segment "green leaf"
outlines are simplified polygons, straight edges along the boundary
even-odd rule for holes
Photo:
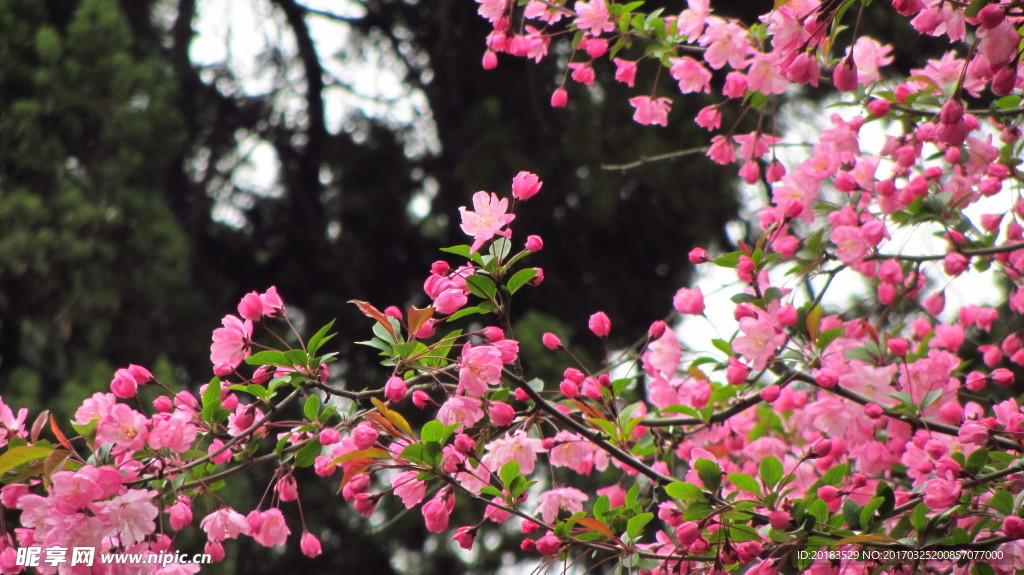
[[[245,361],[248,365],[254,365],[261,366],[266,365],[286,367],[294,367],[296,364],[289,360],[285,353],[271,350],[265,350],[252,355],[246,358]]]
[[[215,376],[209,383],[204,391],[202,398],[203,409],[201,414],[204,421],[213,423],[216,416],[221,407],[221,398],[220,379]]]
[[[520,468],[518,462],[513,460],[505,463],[500,470],[499,475],[504,485],[510,486],[516,478],[520,477]]]
[[[605,518],[610,508],[610,499],[608,495],[601,495],[596,501],[593,507],[593,513],[594,517],[603,522],[606,522]]]
[[[443,423],[437,420],[432,420],[424,424],[420,434],[422,442],[428,442],[432,441],[442,443],[441,438],[445,427]]]
[[[26,463],[49,456],[54,450],[50,447],[45,447],[37,445],[26,445],[10,448],[0,456],[0,476],[8,471]]]
[[[470,292],[477,296],[487,300],[493,300],[496,293],[496,286],[491,278],[482,274],[474,274],[466,277],[466,285]]]
[[[242,391],[252,395],[261,400],[267,400],[270,396],[270,390],[263,386],[254,384],[249,384],[247,385],[233,385],[229,386],[229,389],[237,391]]]
[[[843,517],[848,526],[852,529],[857,530],[861,529],[860,520],[860,506],[853,499],[847,498],[843,504]]]
[[[537,270],[532,268],[527,269],[523,269],[517,272],[510,278],[505,287],[510,294],[514,294],[522,287],[535,278],[537,274]]]
[[[712,492],[717,492],[721,485],[722,475],[722,471],[716,462],[703,458],[699,458],[693,463],[701,480],[706,488]]]
[[[968,474],[973,475],[979,474],[989,460],[989,454],[987,450],[979,448],[972,452],[967,459],[966,470]],[[934,390],[938,392],[942,390]]]
[[[628,520],[626,532],[630,539],[634,541],[638,540],[644,527],[654,518],[654,514],[650,512],[646,512],[633,517]]]
[[[705,497],[704,491],[699,487],[690,483],[684,482],[674,482],[664,487],[666,493],[671,497],[687,503],[698,501],[702,501]]]
[[[720,267],[733,268],[737,267],[741,254],[738,252],[730,252],[732,253],[725,254],[715,259],[714,264]]]
[[[311,441],[298,451],[295,456],[296,466],[302,468],[312,466],[315,462],[316,458],[321,454],[322,448],[321,444],[317,441]]]
[[[324,326],[310,338],[307,344],[307,351],[311,356],[315,356],[320,347],[335,336],[333,334],[329,336],[327,334],[336,322],[332,320]]]
[[[729,481],[740,490],[759,496],[761,495],[761,491],[760,486],[755,478],[748,474],[744,473],[730,473],[728,476]]]
[[[1014,502],[1013,497],[1009,492],[1002,490],[996,490],[989,502],[989,505],[1004,515],[1012,515],[1014,512]]]
[[[775,487],[778,482],[782,479],[784,471],[782,463],[775,456],[768,456],[763,459],[759,467],[759,476],[767,489],[771,489]]]
[[[315,394],[311,394],[307,399],[303,407],[303,412],[307,420],[312,421],[317,421],[322,403],[321,398]]]
[[[480,306],[473,306],[464,308],[452,314],[448,317],[446,321],[451,322],[466,316],[479,313],[485,313]]]
[[[480,265],[483,265],[482,256],[477,253],[470,253],[470,245],[458,245],[445,248],[441,248],[440,251],[460,256],[471,260]]]

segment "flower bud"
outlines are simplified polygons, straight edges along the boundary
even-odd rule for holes
[[[563,88],[559,88],[554,91],[551,97],[550,104],[552,107],[559,108],[563,108],[567,106],[568,95],[567,91]]]
[[[512,184],[512,194],[514,198],[521,201],[529,199],[538,193],[543,185],[538,176],[532,173],[524,171],[520,171],[513,179]]]
[[[610,318],[603,312],[599,311],[590,316],[588,323],[589,328],[597,337],[605,337],[609,334],[611,326]]]
[[[552,350],[556,350],[563,349],[562,343],[558,337],[552,333],[548,332],[543,334],[542,338],[542,342],[544,346]]]
[[[538,252],[542,250],[544,245],[541,237],[536,235],[529,235],[525,243],[525,250],[532,252]]]

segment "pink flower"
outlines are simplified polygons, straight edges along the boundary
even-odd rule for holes
[[[401,498],[406,508],[411,508],[422,501],[426,492],[426,482],[418,479],[419,471],[406,471],[396,475],[392,478],[391,483],[394,488],[394,494]]]
[[[664,329],[661,335],[649,345],[649,350],[643,354],[642,358],[644,368],[653,375],[668,379],[675,375],[681,358],[681,350],[678,339],[672,329]]]
[[[520,429],[512,433],[507,433],[503,436],[490,441],[486,446],[487,453],[483,456],[483,461],[490,469],[499,469],[506,463],[510,461],[516,461],[519,465],[522,474],[527,475],[533,472],[538,453],[547,451],[543,446],[542,440],[529,437],[524,430]]]
[[[567,91],[563,88],[557,88],[552,94],[550,101],[550,106],[557,108],[563,108],[567,106],[568,95]]]
[[[472,397],[479,397],[486,393],[489,385],[497,385],[500,381],[503,367],[502,354],[495,346],[487,345],[473,346],[468,342],[463,349],[459,364],[459,385],[456,391]]]
[[[250,346],[252,334],[252,322],[248,320],[244,321],[234,315],[227,315],[222,320],[223,327],[213,330],[210,360],[216,366],[227,366],[229,372],[235,368],[247,357],[251,354]]]
[[[610,319],[608,317],[604,312],[599,311],[591,315],[588,322],[589,329],[598,337],[605,337],[610,333],[611,325]]]
[[[591,36],[596,37],[600,36],[603,32],[612,32],[615,28],[615,24],[610,21],[610,17],[605,0],[592,0],[589,2],[576,2],[574,7],[577,14],[574,23],[580,30],[589,30]]]
[[[720,127],[722,117],[720,112],[718,106],[712,105],[701,109],[695,118],[695,122],[700,126],[708,130],[713,130]]]
[[[464,207],[459,208],[462,220],[461,228],[465,233],[474,237],[474,241],[471,247],[471,252],[475,252],[487,241],[497,235],[508,237],[512,234],[510,230],[500,230],[515,219],[514,215],[506,213],[508,206],[508,200],[504,198],[499,199],[497,195],[481,191],[474,194],[473,199],[474,211],[469,211]]]
[[[750,363],[752,368],[756,370],[764,369],[775,352],[786,340],[786,335],[776,332],[770,321],[763,317],[745,317],[739,320],[740,330],[744,335],[735,338],[732,344],[733,350],[740,354]]]
[[[593,68],[589,62],[583,63],[569,63],[568,67],[572,70],[571,77],[574,81],[581,83],[587,86],[592,86],[595,79],[595,73]]]
[[[395,402],[401,401],[406,395],[408,390],[404,380],[400,377],[390,377],[385,386],[385,395],[390,401]]]
[[[562,546],[561,540],[557,537],[549,532],[549,534],[538,539],[535,544],[536,550],[544,555],[553,555],[559,552]]]
[[[691,290],[687,288],[680,288],[673,298],[673,305],[677,311],[684,314],[697,315],[703,314],[705,308],[703,295],[699,285]]]
[[[154,415],[152,429],[148,435],[147,442],[150,447],[157,450],[166,448],[174,453],[183,453],[189,450],[198,433],[198,428],[192,424],[190,415],[180,410],[170,414],[164,413]]]
[[[491,401],[488,406],[488,413],[493,423],[498,426],[502,427],[510,425],[513,421],[515,417],[515,411],[511,406],[506,403],[498,401]]]
[[[710,82],[712,75],[701,63],[689,56],[680,58],[670,58],[669,60],[672,65],[670,69],[671,76],[678,81],[680,92],[684,94],[689,93],[710,92]]]
[[[618,58],[614,58],[613,61],[616,66],[615,80],[626,84],[630,87],[634,87],[637,68],[636,62],[625,60]]]
[[[304,531],[300,540],[300,548],[303,554],[309,557],[316,557],[322,553],[321,543],[318,538],[308,531]]]
[[[860,264],[868,254],[870,250],[870,246],[864,237],[861,228],[850,226],[839,226],[834,228],[830,236],[831,241],[837,245],[836,255],[844,264],[854,266]]]
[[[655,124],[663,126],[667,126],[667,115],[670,110],[671,100],[668,98],[660,98],[644,96],[638,96],[628,100],[635,109],[633,120],[642,125],[651,125]]]
[[[279,295],[275,286],[271,286],[262,294],[260,294],[260,300],[263,305],[263,314],[268,317],[277,317],[283,314],[285,307],[283,300]]]
[[[713,161],[719,164],[724,165],[730,164],[736,160],[735,150],[731,141],[723,135],[718,135],[712,138],[712,143],[706,154]]]
[[[956,504],[962,493],[962,489],[959,483],[945,479],[937,478],[926,482],[924,490],[925,495],[923,501],[931,509],[937,511],[941,511],[949,508]]]
[[[158,515],[159,511],[152,501],[157,492],[146,490],[130,489],[108,501],[98,503],[91,506],[91,510],[107,524],[113,526],[113,531],[123,545],[131,545],[142,541],[155,530],[155,520]]]
[[[243,318],[255,322],[262,319],[264,312],[264,307],[258,292],[253,291],[243,296],[237,307],[238,313]]]
[[[552,333],[548,332],[542,335],[542,342],[544,346],[552,350],[557,350],[562,348],[562,343],[558,337]]]
[[[459,395],[451,398],[442,405],[438,411],[438,419],[446,425],[460,424],[460,426],[471,426],[484,417],[481,399]]]
[[[578,489],[570,487],[564,487],[546,491],[539,496],[541,503],[537,510],[542,516],[545,522],[550,523],[554,521],[558,514],[558,509],[567,509],[571,514],[582,510],[583,502],[587,500],[588,496]]]
[[[282,512],[277,508],[271,508],[263,512],[255,511],[250,513],[247,519],[250,527],[250,534],[259,544],[269,547],[281,545],[285,543],[290,532]]]
[[[770,524],[773,529],[784,531],[792,527],[793,519],[790,513],[781,510],[777,510],[770,513],[769,518]]]
[[[118,369],[115,373],[114,379],[111,381],[110,388],[114,395],[121,398],[130,398],[135,396],[137,392],[137,384],[133,375],[126,369]]]
[[[177,498],[175,503],[169,508],[168,513],[170,517],[170,524],[173,530],[180,530],[192,522],[193,517],[191,505],[191,501],[186,495],[182,495]]]
[[[688,8],[681,13],[677,20],[677,31],[691,39],[695,39],[700,36],[711,13],[708,0],[687,0]]]
[[[476,527],[463,526],[458,528],[452,539],[458,543],[462,549],[470,550],[473,547],[477,531]]]
[[[97,425],[97,435],[98,445],[105,444],[113,444],[118,451],[137,451],[145,445],[149,420],[143,415],[124,404],[116,404],[110,409],[109,414]]]
[[[532,197],[538,193],[543,185],[538,176],[532,173],[524,171],[520,171],[513,179],[512,184],[512,194],[517,200],[524,201]]]
[[[201,521],[200,526],[207,534],[208,538],[211,542],[219,542],[226,539],[235,538],[240,534],[249,534],[249,524],[245,517],[236,511],[226,507],[218,510],[208,515]]]
[[[454,497],[451,497],[446,490],[442,490],[432,499],[422,506],[422,512],[428,531],[439,533],[446,530],[449,522],[449,516],[454,506]]]

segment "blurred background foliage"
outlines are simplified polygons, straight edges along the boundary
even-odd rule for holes
[[[707,138],[690,120],[707,101],[676,97],[668,128],[636,126],[627,98],[652,88],[654,69],[642,69],[636,91],[612,81],[608,62],[598,63],[595,88],[571,85],[569,111],[549,108],[550,93],[562,83],[570,54],[560,49],[539,65],[502,56],[499,70],[484,71],[480,63],[488,27],[470,0],[348,0],[308,5],[297,0],[4,0],[0,14],[0,245],[0,393],[8,404],[69,414],[84,396],[107,388],[114,369],[132,362],[148,366],[164,381],[191,389],[209,379],[208,334],[244,293],[276,285],[307,333],[336,317],[342,359],[331,375],[352,390],[379,384],[389,375],[370,352],[344,343],[368,338],[370,324],[345,301],[362,298],[380,307],[427,305],[421,286],[439,247],[465,242],[455,211],[480,189],[506,194],[518,170],[535,171],[545,182],[542,193],[520,207],[515,241],[536,233],[549,241],[530,263],[547,269],[544,285],[522,292],[514,327],[528,366],[556,385],[562,366],[538,346],[540,332],[554,331],[598,357],[598,341],[586,332],[587,316],[601,309],[613,320],[612,345],[621,347],[669,309],[672,294],[689,280],[688,249],[725,242],[724,225],[738,210],[730,174],[696,154],[622,170],[607,167],[698,146]],[[298,555],[298,543],[270,551],[243,541],[230,543],[228,560],[211,572],[278,573],[283,565],[312,572],[491,573],[513,563],[518,541],[493,526],[485,528],[470,561],[452,550],[450,541],[425,533],[417,509],[374,531],[337,496],[328,481],[300,482],[311,530],[323,538],[326,555],[313,561]],[[219,495],[242,508],[255,506],[273,470],[262,470]],[[732,8],[749,22],[771,3],[751,1]],[[217,52],[199,30],[224,29]],[[671,79],[661,73],[658,95],[672,95]],[[294,506],[285,505],[294,533],[299,532]],[[465,508],[461,519],[474,522],[482,510]],[[682,1],[648,2],[679,12]],[[637,59],[642,46],[620,54]],[[389,516],[402,514],[385,498]]]

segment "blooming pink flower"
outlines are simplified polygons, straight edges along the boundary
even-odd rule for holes
[[[226,366],[227,373],[234,369],[247,357],[251,354],[252,321],[244,320],[232,315],[227,315],[222,320],[223,327],[214,330],[210,359],[215,367]]]
[[[626,84],[630,87],[634,87],[637,68],[636,62],[625,60],[618,58],[614,58],[613,61],[616,66],[615,80]]]
[[[458,395],[449,399],[442,405],[438,411],[438,419],[446,425],[460,424],[460,428],[471,426],[484,417],[481,400],[474,397],[469,397],[462,395]]]
[[[208,515],[201,521],[200,526],[207,534],[208,538],[211,542],[219,542],[226,539],[235,538],[240,534],[249,534],[249,523],[244,516],[232,509],[224,507]]]
[[[391,481],[395,495],[399,496],[406,508],[411,508],[422,501],[426,492],[426,482],[418,479],[419,471],[405,471],[394,476]]]
[[[543,446],[542,440],[530,437],[521,428],[514,432],[506,434],[489,442],[486,446],[487,453],[483,456],[483,461],[490,469],[500,469],[506,462],[515,461],[519,464],[520,472],[527,475],[533,472],[538,453],[547,451]]]
[[[588,2],[576,2],[574,7],[577,15],[574,21],[575,25],[582,30],[588,30],[593,37],[597,37],[606,32],[610,32],[615,29],[615,25],[610,19],[610,15],[605,0],[592,0]]]
[[[122,545],[130,545],[142,541],[155,530],[155,519],[160,513],[152,501],[158,492],[147,490],[130,489],[108,501],[96,503],[90,509],[112,527]]]
[[[459,364],[459,385],[456,393],[463,393],[472,397],[479,397],[486,393],[489,385],[497,385],[500,381],[503,367],[502,354],[495,346],[487,345],[473,346],[468,342],[463,349]]]
[[[688,8],[684,10],[677,19],[676,24],[678,33],[686,36],[691,39],[695,39],[699,37],[703,31],[711,12],[708,0],[687,0]]]
[[[147,427],[149,420],[143,415],[124,404],[116,404],[110,410],[107,416],[102,419],[97,427],[97,436],[98,444],[113,444],[118,450],[129,451],[137,451],[144,446],[147,436]]]
[[[677,370],[681,356],[681,350],[678,339],[672,329],[665,329],[661,335],[649,345],[649,350],[643,354],[642,359],[644,368],[653,375],[665,378],[671,378]]]
[[[671,102],[670,98],[661,98],[645,96],[638,96],[628,100],[635,109],[633,120],[638,123],[644,125],[651,125],[655,124],[663,126],[667,126],[667,116],[670,110]]]
[[[290,532],[282,512],[277,508],[270,508],[263,512],[255,510],[247,517],[250,529],[249,533],[259,544],[269,547],[281,545],[285,543]]]
[[[558,514],[558,509],[567,509],[571,514],[582,510],[583,501],[587,500],[588,496],[578,489],[571,487],[564,487],[546,491],[539,496],[541,503],[537,510],[542,516],[545,522],[550,523],[554,521]]]
[[[786,340],[786,335],[778,333],[767,318],[760,316],[758,317],[745,317],[739,320],[740,330],[744,335],[735,338],[732,344],[733,350],[740,354],[750,363],[752,368],[756,370],[764,369],[775,352]]]
[[[670,72],[671,76],[678,81],[680,92],[684,94],[689,93],[710,92],[710,86],[711,74],[699,61],[687,56],[680,58],[670,58],[671,67]]]
[[[474,211],[469,211],[464,207],[459,208],[462,220],[461,229],[467,234],[474,237],[474,241],[471,247],[471,252],[475,252],[487,241],[497,235],[510,237],[512,231],[500,229],[515,220],[514,214],[506,214],[508,206],[508,200],[504,198],[499,199],[497,195],[481,191],[474,194],[473,199]]]
[[[172,414],[163,413],[154,415],[152,428],[148,435],[147,442],[152,449],[167,449],[174,453],[182,453],[189,450],[198,433],[198,428],[191,421],[191,416],[183,411],[177,411]]]
[[[736,161],[735,149],[731,141],[723,135],[718,135],[712,138],[712,143],[706,154],[711,160],[719,164],[726,165]]]

